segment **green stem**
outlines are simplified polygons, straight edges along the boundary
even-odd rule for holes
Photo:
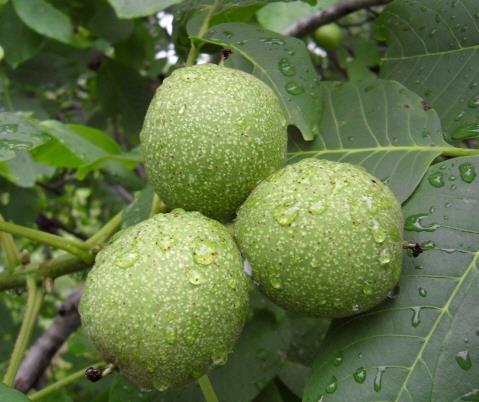
[[[103,362],[98,362],[97,364],[91,365],[72,374],[56,382],[51,384],[44,388],[39,391],[33,393],[28,396],[31,401],[38,401],[51,394],[54,393],[62,388],[80,380],[85,377],[85,370],[90,367],[99,368],[107,363]]]
[[[199,384],[205,400],[207,402],[219,402],[213,387],[207,375],[206,374],[197,380]]]
[[[16,374],[23,358],[31,337],[43,299],[43,293],[41,289],[34,278],[30,276],[27,279],[27,284],[28,294],[26,310],[22,323],[9,363],[8,367],[3,380],[4,383],[9,386],[13,386]]]
[[[4,222],[0,221],[0,231],[21,236],[32,240],[58,248],[77,256],[87,262],[91,261],[92,257],[89,252],[90,246],[84,242],[76,240],[65,239],[65,238],[38,230],[29,228],[9,222]]]
[[[167,211],[167,207],[165,203],[157,196],[159,195],[155,194],[153,200],[151,209],[150,214],[150,216],[152,216],[159,213],[164,213]]]
[[[11,274],[16,266],[20,264],[19,254],[15,243],[13,238],[11,234],[5,233],[0,233],[0,242],[3,253],[5,257],[6,266],[7,272]],[[5,221],[0,213],[0,223]]]
[[[119,212],[109,221],[94,235],[89,238],[85,243],[90,247],[95,245],[100,244],[107,240],[118,228],[122,224],[123,212]]]
[[[83,271],[91,267],[92,263],[87,263],[76,257],[66,254],[57,257],[45,264],[34,264],[26,266],[27,267],[20,266],[16,268],[13,274],[0,274],[0,291],[3,290],[25,287],[27,277],[32,276],[38,283],[45,277],[53,279],[65,275]]]
[[[479,154],[479,150],[477,149],[466,148],[446,147],[442,147],[438,149],[440,149],[443,156],[453,157],[468,156],[478,156]]]
[[[17,267],[12,274],[6,273],[0,274],[0,291],[14,288],[25,287],[27,276],[33,276],[37,282],[41,281],[44,276],[53,279],[61,276],[85,270],[91,267],[92,261],[87,262],[72,255],[65,254],[55,258],[48,262],[41,265],[33,264],[26,267]],[[122,222],[122,211],[116,215],[108,222],[93,236],[88,239],[85,243],[90,247],[101,244],[111,236]]]
[[[220,0],[215,0],[213,4],[209,8],[209,10],[196,36],[199,38],[202,38],[209,28],[209,24],[214,13],[219,5]],[[196,60],[201,50],[201,46],[196,46],[191,40],[191,47],[187,57],[186,66],[193,66],[196,62]]]

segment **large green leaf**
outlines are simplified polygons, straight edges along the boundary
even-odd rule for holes
[[[479,102],[479,6],[477,0],[397,0],[385,8],[378,21],[378,25],[387,37],[388,47],[381,73],[382,77],[399,81],[407,87],[425,98],[436,110],[441,118],[445,130],[449,138],[460,139],[469,134],[475,136],[479,130],[479,116],[478,112]]]
[[[137,140],[139,132],[142,126],[147,107],[153,94],[152,88],[148,79],[141,76],[133,69],[120,64],[111,60],[104,61],[98,73],[98,97],[104,112],[111,117],[119,117],[129,137]]]
[[[37,179],[44,178],[49,178],[54,174],[55,169],[44,164],[36,162],[31,156],[30,152],[22,150],[17,152],[15,157],[4,162],[0,162],[0,174],[2,175],[10,181],[21,187],[26,187],[24,188],[32,187],[35,183]]]
[[[65,14],[44,0],[12,0],[16,12],[22,21],[30,28],[34,31],[40,34],[67,44],[78,46],[80,43],[78,39],[74,34],[73,26],[69,16]]]
[[[248,64],[243,66],[247,70],[265,82],[274,90],[283,106],[289,124],[294,125],[299,129],[305,139],[311,139],[319,134],[318,122],[321,114],[321,107],[319,81],[304,43],[296,38],[286,37],[263,29],[256,26],[240,23],[226,23],[215,26],[206,33],[203,39],[195,38],[203,41],[230,49],[247,60]]]
[[[40,126],[23,115],[15,113],[5,112],[0,112],[0,161],[11,159],[15,156],[15,151],[25,150],[29,150],[39,146],[51,140],[51,139]]]
[[[404,268],[399,285],[399,293],[376,308],[361,315],[340,320],[334,326],[323,345],[322,352],[314,367],[304,397],[304,402],[331,401],[401,401],[430,402],[475,401],[479,396],[478,384],[479,372],[479,310],[476,303],[479,298],[479,188],[476,173],[479,169],[479,157],[464,157],[450,160],[434,165],[404,208],[407,240],[421,243],[426,251],[416,259],[405,254]],[[428,178],[440,174],[447,184],[438,188],[431,184]]]
[[[14,11],[13,6],[9,3],[4,6],[0,11],[0,45],[4,48],[5,59],[13,68],[30,58],[40,51],[43,40],[41,36],[37,34],[25,25],[19,18]]]
[[[268,4],[257,12],[257,18],[259,22],[264,28],[280,33],[286,28],[300,19],[320,10],[320,9],[336,2],[338,0],[319,0],[318,4],[314,5],[314,6],[301,1],[295,1],[287,3],[285,2],[276,2]]]
[[[180,3],[183,0],[137,0],[133,1],[129,0],[108,0],[114,9],[117,15],[121,18],[134,18],[151,15],[164,9],[174,4]]]
[[[134,153],[120,154],[118,145],[109,137],[101,131],[86,126],[78,125],[65,125],[57,121],[48,120],[40,123],[41,127],[55,140],[47,144],[37,147],[33,153],[36,160],[50,166],[59,167],[76,168],[78,178],[82,179],[90,172],[104,167],[114,174],[121,174],[124,168],[133,168],[140,160],[139,155]],[[120,162],[120,164],[112,162]]]
[[[30,399],[24,394],[14,389],[13,389],[2,383],[0,383],[0,399],[1,401],[10,402],[30,402]]]
[[[450,146],[443,140],[440,121],[433,109],[424,110],[420,97],[405,88],[401,84],[391,81],[375,80],[366,82],[338,83],[326,82],[322,83],[323,114],[320,124],[321,135],[313,141],[306,142],[294,137],[290,143],[289,156],[290,163],[306,157],[316,157],[360,165],[390,186],[402,203],[414,190],[432,161],[441,154],[455,154],[455,152],[476,152],[472,150],[459,150]]]
[[[202,29],[226,22],[249,22],[254,16],[256,11],[267,4],[276,2],[281,0],[226,0],[222,1],[212,0],[186,0],[169,10],[174,14],[173,33],[173,39],[175,43],[176,51],[185,58],[190,46],[189,36],[197,36],[198,32]],[[305,0],[309,3],[315,3],[315,0]],[[295,0],[283,0],[283,2],[290,2]],[[188,31],[186,28],[188,24]]]

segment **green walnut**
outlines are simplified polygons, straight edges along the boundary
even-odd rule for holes
[[[168,214],[159,214],[120,233],[98,254],[93,268],[88,276],[79,309],[84,331],[107,362],[112,363],[133,383],[144,389],[157,389],[162,390],[186,384],[200,377],[214,365],[224,364],[242,330],[247,311],[250,283],[243,270],[242,258],[234,240],[222,225],[198,213],[176,210]]]
[[[340,47],[342,43],[343,36],[341,28],[335,23],[331,23],[320,27],[315,30],[314,34],[314,38],[316,42],[320,47],[324,49],[331,50],[336,49]]]
[[[224,220],[232,216],[256,185],[260,181],[284,165],[287,140],[286,119],[278,99],[270,88],[257,78],[241,71],[210,64],[178,69],[166,79],[156,93],[149,107],[140,137],[148,176],[160,198],[170,207],[198,211],[215,219]]]
[[[253,275],[263,292],[272,300],[281,306],[292,311],[318,317],[342,317],[358,313],[371,308],[382,301],[399,280],[401,270],[403,219],[400,205],[394,195],[383,183],[360,168],[349,164],[313,159],[305,159],[279,171],[260,183],[240,209],[235,226],[235,232],[241,251],[252,267]]]

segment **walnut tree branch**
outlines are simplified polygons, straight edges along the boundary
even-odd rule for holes
[[[285,29],[282,33],[285,35],[301,37],[313,31],[318,27],[339,19],[353,12],[370,7],[384,5],[390,2],[392,0],[345,0],[303,18]]]
[[[27,392],[36,384],[50,364],[51,360],[70,335],[80,326],[80,319],[77,308],[82,293],[82,289],[76,289],[67,297],[58,310],[58,315],[49,328],[37,340],[29,350],[17,373],[15,381],[15,388],[23,392]]]

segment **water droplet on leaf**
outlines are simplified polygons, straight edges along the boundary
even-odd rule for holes
[[[353,373],[353,377],[356,382],[360,384],[364,383],[364,380],[365,382],[367,376],[367,372],[365,368],[364,367],[360,367]]]
[[[411,320],[411,323],[413,327],[418,327],[421,322],[420,311],[421,313],[421,307],[413,307],[410,309],[414,312],[413,313]]]
[[[278,63],[278,66],[281,73],[286,76],[291,76],[295,75],[296,72],[294,67],[289,60],[285,58],[281,58]]]
[[[328,394],[330,394],[334,393],[337,389],[337,385],[338,381],[336,377],[334,375],[330,380],[325,389]]]
[[[465,351],[461,351],[457,353],[455,358],[458,365],[464,370],[469,370],[472,366],[472,361],[470,357],[469,353],[466,349]]]
[[[288,93],[292,95],[298,95],[304,93],[304,87],[303,87],[299,85],[296,82],[292,81],[291,81],[286,84],[285,88]]]
[[[428,176],[428,180],[431,185],[437,188],[443,187],[445,183],[444,182],[443,174],[440,172],[436,172]]]
[[[459,166],[460,175],[462,180],[467,183],[472,183],[475,179],[477,175],[473,164],[468,162],[469,163],[464,163]]]
[[[338,352],[334,357],[333,360],[333,364],[336,366],[338,366],[342,364],[343,360],[343,354],[342,352]]]
[[[425,232],[432,232],[440,227],[437,223],[432,223],[429,225],[424,225],[422,221],[424,218],[428,217],[428,214],[416,214],[406,218],[404,227],[406,231]]]
[[[375,392],[380,392],[382,388],[382,383],[383,375],[386,370],[386,367],[382,366],[377,368],[377,371],[375,376],[374,383],[373,387]]]

